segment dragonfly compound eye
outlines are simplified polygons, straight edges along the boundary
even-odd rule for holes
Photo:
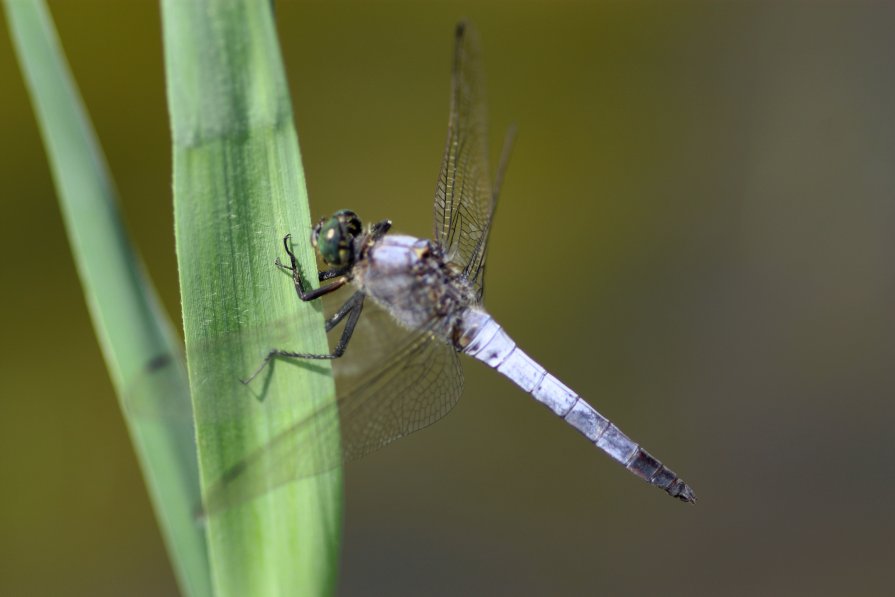
[[[357,236],[361,234],[362,230],[362,223],[356,213],[350,210],[339,210],[333,217],[338,219],[343,225],[346,232],[352,236]]]
[[[350,265],[354,259],[354,238],[363,231],[360,219],[352,212],[343,209],[329,218],[323,220],[316,226],[312,235],[312,243],[316,248],[325,263],[336,266]]]

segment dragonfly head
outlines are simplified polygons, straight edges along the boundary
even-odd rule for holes
[[[311,237],[311,242],[324,262],[330,265],[339,267],[351,265],[355,259],[355,252],[354,239],[362,233],[362,223],[356,214],[349,210],[339,210],[328,218],[324,218],[314,227]]]

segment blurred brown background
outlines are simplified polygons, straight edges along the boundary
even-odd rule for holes
[[[468,360],[465,399],[442,423],[348,468],[341,594],[348,595],[879,595],[890,594],[894,544],[895,452],[891,431],[895,417],[895,119],[895,4],[884,2],[569,2],[309,3],[279,0],[278,18],[314,215],[349,206],[368,220],[391,217],[400,231],[429,236],[432,195],[445,135],[453,22],[466,15],[476,23],[483,39],[495,152],[507,124],[517,122],[520,132],[491,243],[487,305],[523,347],[692,483],[701,501],[690,508],[633,478],[498,375]],[[3,183],[0,399],[0,595],[165,595],[177,591],[91,327],[64,234],[44,154],[4,24],[0,38],[0,177]],[[119,187],[126,217],[172,316],[180,317],[170,191],[170,153],[157,2],[50,2],[66,50]]]

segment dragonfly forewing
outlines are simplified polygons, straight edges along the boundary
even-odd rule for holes
[[[451,83],[451,98],[447,139],[435,194],[435,240],[443,246],[448,259],[461,266],[465,271],[470,264],[480,267],[483,258],[495,200],[488,164],[487,130],[484,74],[481,62],[478,35],[469,23],[462,22],[457,25]],[[474,272],[468,272],[470,279],[475,279]]]

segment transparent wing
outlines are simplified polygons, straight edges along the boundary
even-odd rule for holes
[[[480,268],[483,261],[484,247],[494,207],[494,201],[488,169],[487,130],[483,71],[479,59],[478,35],[469,23],[462,22],[457,25],[455,36],[455,50],[452,75],[450,115],[446,145],[435,193],[434,216],[435,239],[445,248],[448,259],[464,268],[468,277]]]
[[[482,302],[484,292],[485,270],[489,236],[493,225],[498,200],[510,154],[515,140],[516,128],[513,124],[507,132],[492,190],[492,199],[491,212],[487,224],[484,229],[484,234],[478,244],[477,249],[470,258],[469,263],[465,266],[466,275],[476,289],[478,302]]]
[[[462,390],[462,373],[456,352],[448,345],[437,339],[430,328],[407,334],[391,353],[360,369],[348,359],[345,364],[350,370],[337,376],[338,400],[325,406],[273,439],[270,443],[235,465],[206,493],[205,514],[213,515],[293,480],[327,471],[343,461],[355,460],[429,425],[446,415],[456,403]],[[361,347],[349,346],[348,352]],[[351,386],[343,393],[342,387]]]
[[[463,380],[462,371],[457,354],[451,346],[435,338],[430,330],[413,335],[374,375],[359,380],[353,390],[339,397],[336,405],[339,411],[342,439],[343,458],[348,461],[360,458],[396,440],[431,425],[446,415],[455,405],[462,391]]]
[[[256,497],[293,480],[327,471],[344,461],[354,460],[437,421],[451,410],[461,395],[463,379],[458,356],[452,347],[436,338],[436,321],[420,330],[411,331],[397,325],[388,313],[367,300],[354,335],[343,357],[333,362],[336,378],[337,400],[321,407],[230,468],[207,492],[202,511],[207,517]],[[192,423],[190,395],[175,391],[179,360],[168,355],[147,365],[143,378],[125,397],[127,408],[137,416],[179,424]],[[243,386],[239,379],[248,372],[233,375],[234,394],[221,399],[243,400],[253,408],[262,408],[273,414],[290,404],[272,404],[257,395],[259,383]],[[299,349],[303,331],[287,320],[271,326],[282,334],[283,346]],[[226,425],[236,413],[245,411],[222,404],[218,421]],[[333,300],[324,306],[324,312],[331,312],[338,304]],[[334,343],[340,332],[338,326],[329,336]],[[271,375],[284,363],[274,362]],[[214,413],[208,413],[209,422],[216,420]],[[338,293],[343,300],[349,293]]]

